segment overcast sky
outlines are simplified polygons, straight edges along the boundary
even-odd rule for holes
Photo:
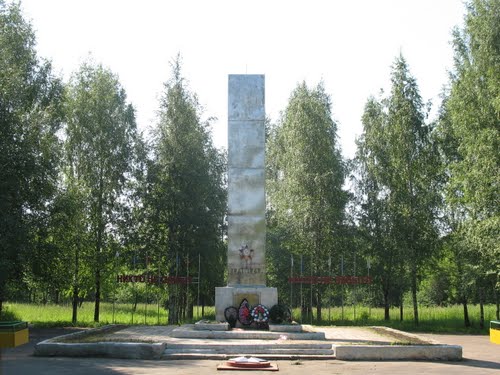
[[[266,111],[273,121],[277,119],[297,83],[304,80],[312,87],[322,80],[332,98],[334,119],[338,122],[340,142],[344,155],[352,157],[355,151],[354,139],[361,133],[360,118],[368,95],[378,95],[380,88],[389,89],[390,66],[401,51],[409,63],[411,73],[416,77],[424,101],[432,100],[436,108],[439,104],[439,94],[447,79],[447,72],[452,66],[451,30],[455,26],[462,26],[465,8],[461,0],[310,0],[302,1],[254,0],[250,1],[226,0],[144,0],[138,1],[116,0],[22,0],[22,8],[36,31],[39,55],[51,60],[56,71],[67,79],[89,55],[117,74],[137,112],[137,123],[143,130],[154,124],[159,96],[170,72],[169,62],[180,52],[183,58],[183,73],[205,109],[205,117],[214,116],[218,118],[213,127],[214,142],[218,146],[227,147],[227,74],[266,74]]]

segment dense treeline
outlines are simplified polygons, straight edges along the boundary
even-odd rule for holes
[[[0,140],[1,144],[0,229],[0,311],[4,300],[10,299],[58,303],[61,298],[73,301],[72,323],[78,321],[78,307],[84,299],[95,301],[94,320],[99,321],[101,299],[136,301],[145,296],[144,288],[127,288],[117,286],[118,274],[173,276],[198,275],[198,260],[212,271],[201,280],[200,292],[204,302],[209,303],[214,287],[223,283],[225,258],[224,219],[226,202],[225,181],[225,155],[213,147],[209,130],[210,122],[202,120],[200,106],[181,75],[180,56],[173,61],[171,78],[165,85],[165,91],[160,101],[158,122],[148,140],[137,131],[134,109],[116,75],[108,69],[92,61],[85,62],[66,84],[51,73],[51,64],[37,57],[34,32],[23,18],[19,5],[0,2]],[[169,309],[169,322],[174,323],[184,316],[191,316],[195,285],[166,287],[158,282],[148,286],[148,296]]]
[[[400,56],[396,60],[392,68],[391,80],[392,86],[389,96],[378,101],[373,97],[368,100],[362,120],[364,132],[358,141],[358,152],[356,157],[357,187],[357,195],[360,205],[360,230],[366,243],[365,255],[373,255],[375,269],[383,286],[384,302],[387,318],[389,305],[389,293],[394,287],[397,279],[406,281],[408,285],[401,285],[399,292],[403,294],[407,286],[411,291],[415,323],[418,324],[417,285],[424,267],[436,252],[438,239],[437,216],[440,204],[438,171],[439,165],[437,150],[432,140],[432,125],[425,123],[425,115],[422,102],[415,79],[410,74],[406,61]]]
[[[321,86],[309,90],[304,83],[297,86],[279,122],[268,128],[268,252],[272,282],[290,293],[280,293],[281,298],[294,306],[301,305],[303,311],[311,305],[317,306],[316,318],[321,319],[321,306],[325,303],[343,304],[345,299],[385,307],[385,319],[390,319],[390,307],[399,306],[402,320],[405,301],[412,302],[414,323],[419,324],[418,304],[436,305],[463,304],[464,324],[469,326],[467,303],[480,304],[480,326],[484,325],[484,303],[496,303],[499,319],[500,267],[499,164],[500,93],[500,2],[496,0],[474,0],[469,3],[464,28],[454,30],[455,64],[444,92],[438,118],[432,122],[428,117],[429,108],[420,96],[417,82],[403,56],[398,56],[393,63],[390,76],[391,88],[388,94],[368,98],[362,116],[363,132],[357,141],[357,152],[353,161],[342,160],[336,141],[336,125],[332,120],[332,104]],[[305,295],[286,283],[290,275],[368,275],[374,278],[375,287],[346,288],[317,285],[308,288]],[[348,173],[351,177],[351,196],[342,190]]]
[[[99,321],[100,301],[155,302],[168,309],[169,324],[192,317],[193,303],[213,304],[214,287],[224,285],[226,262],[226,154],[214,147],[210,132],[211,119],[205,120],[200,106],[182,74],[180,56],[175,57],[159,103],[157,124],[147,136],[137,131],[134,109],[114,72],[93,61],[84,62],[67,83],[52,73],[50,63],[37,56],[34,31],[23,18],[20,6],[0,1],[0,225],[0,314],[3,301],[72,302],[74,323],[78,322],[78,306],[85,300],[94,302],[94,321]],[[267,247],[268,285],[280,287],[280,299],[294,306],[301,305],[303,317],[316,305],[316,318],[321,320],[322,307],[352,298],[347,291],[314,284],[307,300],[292,291],[287,281],[290,275],[372,275],[374,286],[358,290],[357,300],[384,308],[388,320],[390,307],[399,306],[402,320],[405,301],[411,302],[415,325],[419,322],[418,305],[463,304],[464,324],[469,325],[468,304],[496,303],[498,311],[500,288],[499,139],[500,117],[500,0],[471,0],[463,28],[454,30],[455,63],[445,90],[437,119],[432,122],[406,59],[398,55],[390,69],[391,92],[368,98],[361,116],[364,131],[357,141],[357,152],[354,160],[344,160],[338,143],[337,124],[333,119],[334,106],[321,83],[312,88],[301,82],[293,91],[278,122],[267,121],[266,138],[268,225]],[[117,274],[198,276],[198,262],[204,264],[200,285],[117,284]]]

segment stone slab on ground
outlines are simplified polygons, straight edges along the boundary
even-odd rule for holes
[[[341,346],[333,345],[336,359],[343,360],[369,360],[373,361],[408,360],[434,360],[457,361],[462,360],[462,347],[455,345],[405,345],[401,346],[395,345],[388,346],[378,345],[339,345]]]

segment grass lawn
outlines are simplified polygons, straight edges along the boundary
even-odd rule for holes
[[[84,302],[78,310],[78,321],[77,326],[84,327],[92,327],[110,324],[125,324],[130,325],[135,324],[158,325],[162,325],[166,324],[168,315],[164,308],[153,304],[138,304],[134,312],[132,304],[116,304],[101,302],[100,309],[100,323],[94,323],[94,303],[90,302]],[[39,304],[13,303],[8,302],[3,304],[7,312],[8,320],[12,320],[16,319],[26,321],[39,327],[71,326],[72,308],[70,304],[63,304],[59,305],[49,304],[43,305]],[[205,315],[215,318],[214,307],[205,307]],[[195,306],[194,310],[195,318],[198,321],[197,310],[201,316],[201,306],[198,310]]]
[[[406,331],[420,332],[463,333],[470,333],[489,334],[489,320],[495,320],[496,305],[485,305],[485,329],[479,329],[479,305],[469,305],[469,315],[472,327],[464,328],[463,317],[463,307],[459,305],[444,307],[419,307],[420,324],[416,327],[413,322],[413,309],[409,306],[404,309],[404,321],[399,321],[399,309],[395,308],[390,311],[391,321],[384,321],[384,312],[382,308],[370,308],[363,306],[345,306],[342,313],[342,307],[322,308],[322,322],[317,322],[316,317],[304,317],[301,322],[300,309],[294,309],[293,314],[294,320],[307,324],[322,325],[329,325],[386,326]],[[130,304],[123,304],[101,303],[99,324],[93,321],[94,307],[93,302],[84,302],[82,307],[78,309],[78,321],[77,326],[86,327],[91,327],[109,324],[129,324],[164,325],[167,321],[167,313],[165,309],[154,304],[138,304],[135,312]],[[27,321],[39,327],[71,326],[71,320],[72,312],[70,304],[56,305],[52,304],[40,305],[8,302],[3,304],[6,312],[2,317],[3,321],[16,319]],[[194,306],[194,321],[205,319],[211,320],[215,319],[215,311],[213,306],[205,308],[205,315],[201,317],[201,307]]]
[[[329,309],[326,307],[322,309],[322,319],[319,324],[316,320],[316,310],[313,311],[314,315],[311,323],[311,317],[304,317],[303,322],[304,323],[319,325],[340,325],[375,326],[385,326],[405,331],[420,332],[451,333],[464,333],[489,334],[489,321],[496,319],[496,306],[492,304],[484,306],[484,314],[485,326],[482,330],[479,326],[480,316],[480,310],[479,305],[469,305],[468,310],[471,327],[466,328],[464,325],[463,312],[463,305],[455,305],[444,307],[435,306],[431,307],[419,306],[419,325],[415,326],[413,319],[413,306],[405,306],[404,311],[403,321],[399,321],[400,313],[399,308],[392,308],[390,311],[390,321],[384,321],[384,308],[371,308],[364,306],[345,306],[342,313],[342,307],[336,307]],[[295,319],[300,319],[300,309],[296,308],[293,312]]]

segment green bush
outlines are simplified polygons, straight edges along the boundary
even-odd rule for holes
[[[10,306],[5,306],[0,313],[0,321],[16,321],[21,320],[20,317],[15,314],[9,307]]]

